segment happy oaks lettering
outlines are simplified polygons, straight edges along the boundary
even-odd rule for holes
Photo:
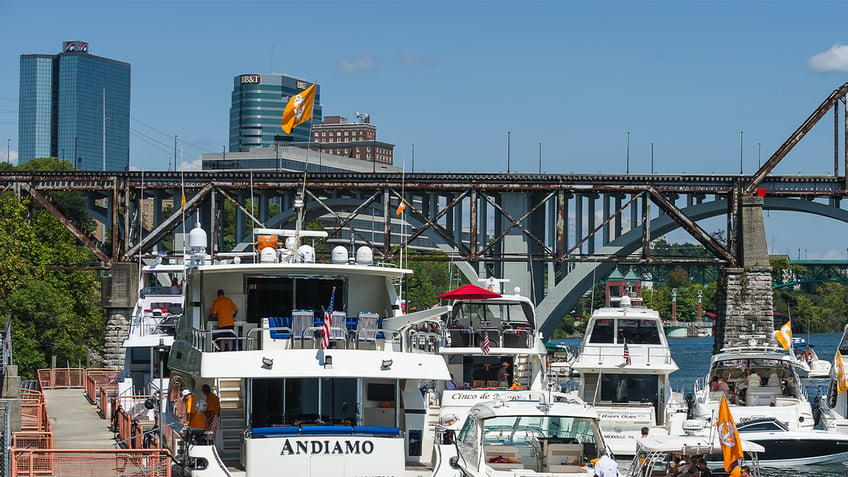
[[[342,441],[319,440],[293,441],[286,439],[283,443],[282,449],[280,455],[314,455],[318,454],[337,455],[363,454],[370,455],[374,450],[374,444],[371,440],[357,441],[346,440]]]

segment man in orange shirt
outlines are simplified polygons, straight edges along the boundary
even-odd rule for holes
[[[211,318],[218,320],[218,330],[230,330],[230,333],[225,332],[221,333],[216,337],[222,351],[229,351],[233,349],[233,344],[235,335],[234,328],[234,318],[238,311],[237,307],[229,297],[225,296],[224,291],[219,289],[217,292],[217,299],[212,303],[211,314]]]
[[[206,429],[206,424],[205,409],[206,405],[205,401],[195,396],[188,390],[183,390],[183,397],[186,401],[185,405],[186,409],[186,417],[189,435],[191,440],[197,440],[201,439]]]

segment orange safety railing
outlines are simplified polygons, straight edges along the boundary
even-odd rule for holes
[[[12,440],[12,448],[40,450],[48,450],[53,449],[53,434],[50,432],[34,432],[20,431],[14,433]],[[20,467],[31,469],[30,475],[52,475],[54,471],[52,457],[51,455],[45,455],[23,454],[17,458],[13,458],[12,472],[14,476],[14,469]]]
[[[112,369],[85,369],[86,378],[85,385],[85,392],[90,402],[97,404],[99,399],[99,387],[105,387],[117,391],[117,380],[120,370]]]
[[[38,369],[38,376],[39,385],[42,390],[48,389],[71,388],[86,388],[86,384],[88,376],[108,376],[117,375],[120,371],[110,368],[51,368],[47,369]]]
[[[119,477],[134,476],[171,477],[171,464],[167,452],[159,449],[133,450],[129,449],[107,450],[54,450],[13,448],[11,450],[11,477],[31,477],[51,475],[62,476],[96,475],[100,477]]]
[[[46,403],[43,393],[39,391],[25,389],[21,389],[21,426],[22,430],[27,431],[48,432],[51,430]]]
[[[145,425],[155,424],[150,415],[155,415],[155,411],[149,410],[144,405],[146,399],[150,397],[148,394],[141,396],[121,396],[113,398],[112,428],[116,433],[119,444],[128,448],[137,449],[144,447],[145,439],[145,433],[144,429]]]
[[[113,399],[115,396],[117,390],[115,390],[102,386],[98,390],[98,409],[101,416],[105,419],[110,419],[114,408],[113,405]]]

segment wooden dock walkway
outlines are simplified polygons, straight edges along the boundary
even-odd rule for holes
[[[55,449],[116,449],[116,443],[113,432],[109,429],[110,421],[100,416],[96,405],[90,403],[86,397],[83,389],[49,389],[44,392],[47,409],[52,428]]]

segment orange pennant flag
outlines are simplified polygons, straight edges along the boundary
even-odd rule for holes
[[[739,459],[744,457],[741,441],[725,396],[722,394],[718,417],[716,424],[719,438],[722,449],[725,471],[730,472]]]
[[[846,376],[845,368],[841,352],[837,349],[835,357],[834,362],[836,369],[837,378],[836,383],[837,394],[840,394],[845,391],[848,387],[848,376]]]
[[[792,340],[791,319],[785,323],[785,324],[781,326],[779,330],[775,331],[775,336],[776,340],[780,343],[784,350],[789,350],[792,345]]]
[[[185,193],[183,192],[182,191],[181,200],[181,210],[184,210],[185,207],[187,202],[186,199]]]
[[[396,210],[396,215],[401,215],[404,211],[406,208],[406,204],[404,200],[401,200],[401,201]]]
[[[304,90],[290,98],[284,110],[282,117],[281,128],[286,134],[290,134],[294,128],[312,118],[316,83],[314,83]]]

